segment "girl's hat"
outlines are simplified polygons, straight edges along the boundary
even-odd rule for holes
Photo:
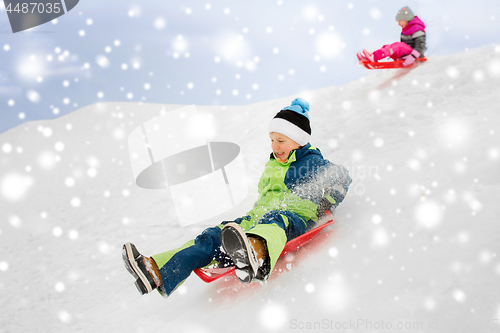
[[[411,9],[407,6],[405,6],[399,10],[396,16],[396,20],[399,21],[411,21],[415,16]]]
[[[269,127],[269,133],[276,132],[285,135],[302,146],[306,145],[309,141],[311,134],[311,130],[308,112],[309,112],[309,104],[304,98],[297,98],[292,101],[291,105],[284,108],[276,114],[276,115],[272,120]]]

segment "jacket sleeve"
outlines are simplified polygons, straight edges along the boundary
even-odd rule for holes
[[[335,200],[335,207],[343,201],[352,182],[347,169],[340,165],[336,165],[326,160],[325,171],[326,176],[323,183],[324,189],[324,198],[329,196]]]
[[[416,31],[412,36],[412,37],[414,40],[414,50],[416,50],[420,53],[421,57],[423,56],[426,50],[426,35],[425,33],[421,31]]]

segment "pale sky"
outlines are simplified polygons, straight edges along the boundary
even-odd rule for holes
[[[12,34],[3,2],[0,15],[0,133],[27,121],[55,118],[94,103],[110,101],[143,101],[147,103],[213,105],[243,105],[297,94],[304,91],[335,85],[340,86],[372,73],[358,66],[355,53],[365,48],[372,50],[399,40],[401,29],[395,21],[396,12],[406,4],[427,24],[427,57],[449,55],[497,43],[500,27],[500,8],[495,0],[480,0],[466,5],[452,0],[366,1],[228,1],[115,1],[97,2],[82,0],[73,10],[53,21],[29,30]]]

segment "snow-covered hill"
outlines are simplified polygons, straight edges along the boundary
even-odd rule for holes
[[[121,245],[131,240],[147,256],[181,245],[203,229],[201,225],[179,228],[170,196],[166,191],[141,189],[134,184],[126,138],[133,129],[161,113],[177,109],[179,105],[142,104],[121,102],[91,105],[55,120],[30,122],[0,134],[0,332],[262,332],[267,331],[454,332],[500,332],[500,209],[497,201],[500,194],[500,46],[493,46],[447,57],[430,57],[427,63],[412,70],[389,70],[370,73],[366,78],[340,87],[329,87],[300,95],[310,101],[313,134],[311,142],[331,161],[346,166],[354,180],[347,197],[337,211],[335,225],[327,229],[312,244],[281,261],[268,284],[241,285],[235,281],[206,284],[193,275],[168,300],[156,295],[139,296],[121,260]],[[213,116],[215,141],[229,141],[240,145],[251,183],[247,200],[239,207],[244,214],[255,199],[255,186],[270,151],[267,127],[271,117],[296,96],[244,106],[198,106],[198,112]]]

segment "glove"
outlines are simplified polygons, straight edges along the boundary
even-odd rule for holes
[[[408,55],[403,57],[403,59],[405,59],[403,63],[403,66],[408,66],[414,63],[416,59],[416,58],[420,57],[420,53],[416,50],[415,49]]]
[[[317,209],[317,213],[318,219],[321,219],[328,215],[332,215],[337,205],[335,199],[330,196],[331,195],[327,195],[323,197],[322,198]]]

